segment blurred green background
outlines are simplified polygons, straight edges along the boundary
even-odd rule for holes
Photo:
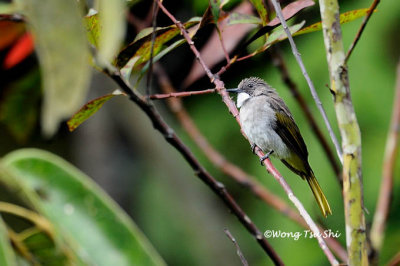
[[[22,147],[38,147],[59,154],[96,180],[132,217],[169,265],[241,265],[233,245],[222,230],[227,227],[235,237],[250,265],[271,265],[270,261],[254,240],[218,198],[201,182],[195,177],[191,169],[177,152],[155,131],[147,118],[136,106],[124,99],[113,99],[96,114],[73,133],[69,133],[64,123],[56,136],[49,140],[45,139],[40,135],[40,125],[35,124],[34,133],[25,141],[17,141],[4,124],[0,124],[0,156]],[[367,226],[371,225],[379,189],[384,149],[393,103],[396,67],[400,54],[399,43],[400,39],[400,1],[382,1],[369,23],[349,62],[349,74],[352,97],[362,134],[362,145],[364,192]],[[241,79],[251,76],[261,77],[276,88],[291,110],[305,140],[310,154],[309,161],[332,207],[333,215],[323,220],[306,183],[292,173],[277,160],[272,161],[285,177],[312,217],[334,231],[342,234],[338,239],[345,246],[345,235],[342,194],[339,186],[322,149],[304,118],[300,109],[273,64],[270,54],[266,52],[249,60],[235,64],[222,78],[227,87],[235,87]],[[213,145],[230,160],[254,176],[269,189],[286,200],[286,195],[274,179],[260,166],[257,158],[252,154],[247,141],[241,136],[238,126],[216,94],[184,98],[184,104],[202,132]],[[249,216],[261,230],[304,231],[301,227],[267,206],[214,167],[194,144],[162,102],[157,102],[157,107],[210,173],[220,181],[224,183]],[[306,66],[338,136],[332,98],[328,88],[329,80],[322,31],[294,38]],[[301,238],[297,242],[291,239],[269,238],[270,242],[288,265],[328,265],[327,261],[315,239]],[[399,177],[400,169],[396,165],[393,203],[391,207],[381,259],[382,264],[386,262],[397,252],[400,245]],[[186,44],[161,59],[175,86],[179,88],[192,63],[193,57]],[[327,137],[327,132],[304,79],[286,41],[281,46],[291,75],[298,85]],[[165,6],[182,21],[196,15],[201,16],[209,3],[204,0],[165,1]],[[28,86],[39,83],[35,56],[31,56],[16,69],[0,74],[2,86],[13,86],[23,73],[32,73],[32,79]],[[103,75],[95,73],[88,99],[100,96],[115,89],[116,85]],[[342,26],[345,48],[349,47],[363,19],[359,19]],[[296,20],[306,19],[307,24],[319,21],[319,9],[316,5],[302,12]],[[341,1],[341,12],[369,7],[371,1]],[[139,17],[144,17],[151,5],[144,1],[132,7],[132,13]],[[187,89],[203,89],[213,87],[204,77]],[[204,30],[195,42],[201,47],[212,31],[211,27]],[[161,17],[159,23],[165,25],[171,24],[165,17]],[[134,35],[134,29],[128,29],[129,41]]]

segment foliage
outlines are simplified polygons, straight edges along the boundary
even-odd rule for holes
[[[25,23],[8,18],[0,20],[0,51],[11,57],[12,47],[24,37],[34,38],[34,46],[40,68],[30,69],[0,90],[0,121],[17,142],[30,145],[40,117],[41,132],[49,138],[62,135],[64,120],[69,118],[68,128],[73,131],[105,105],[108,101],[121,93],[112,93],[113,87],[109,92],[82,105],[87,97],[93,69],[118,69],[126,81],[133,83],[135,88],[140,88],[140,81],[149,71],[153,27],[142,28],[134,37],[126,24],[125,13],[142,9],[140,1],[98,0],[91,6],[74,1],[48,0],[41,2],[34,0],[17,0],[9,4],[0,4],[0,12],[21,13]],[[0,161],[0,183],[13,197],[1,199],[12,203],[14,212],[20,206],[33,212],[47,227],[41,228],[37,220],[22,216],[28,223],[3,215],[0,220],[0,265],[21,265],[21,261],[45,263],[51,261],[84,265],[164,265],[163,260],[133,222],[114,202],[83,173],[53,154],[37,150],[18,150],[3,157]],[[226,48],[233,74],[226,72],[233,84],[246,75],[262,75],[265,68],[266,51],[287,39],[273,12],[269,12],[263,1],[251,0],[255,12],[246,14],[233,11],[229,1],[212,1],[206,10],[201,10],[204,16],[185,19],[183,25],[195,42],[202,41],[210,28],[216,27],[220,42],[227,42],[237,38],[240,45]],[[149,180],[143,181],[143,190],[136,196],[146,195],[142,212],[149,212],[141,222],[144,229],[161,248],[167,262],[211,264],[207,256],[210,249],[203,242],[193,246],[207,255],[191,250],[180,258],[178,248],[189,248],[196,238],[207,241],[207,229],[201,228],[197,234],[182,221],[189,217],[175,217],[156,207],[157,199],[151,197],[153,190],[161,190],[160,195],[171,199],[173,212],[186,213],[175,206],[183,203],[162,189],[160,184],[151,182],[151,174],[146,173]],[[214,98],[205,97],[202,101],[188,99],[191,113],[210,140],[222,150],[227,150],[228,156],[255,174],[266,175],[251,167],[251,161],[243,158],[245,144],[231,147],[235,129],[228,122]],[[172,69],[178,69],[173,63],[184,65],[185,74],[191,65],[186,55],[179,57],[187,45],[177,26],[158,17],[161,21],[156,29],[152,62],[170,63]],[[373,131],[376,137],[365,136],[366,163],[373,163],[372,149],[379,146],[377,139],[383,139],[385,134],[376,131],[377,127],[386,125],[379,118],[386,115],[372,98],[357,88],[353,94],[356,106],[361,115],[360,121],[362,129]],[[310,14],[299,11],[314,9],[313,1],[299,0],[288,5],[282,10],[286,19],[292,18],[290,30],[299,42],[307,41],[304,51],[312,55],[317,36],[307,34],[321,30],[321,22],[311,23]],[[340,22],[344,24],[365,16],[369,9],[347,3],[348,7],[340,16]],[[171,228],[184,231],[192,240],[174,250],[171,244]],[[24,47],[14,64],[1,63],[3,71],[12,71],[24,64],[23,60],[31,55],[33,47]],[[241,234],[243,254],[253,254],[255,264],[265,263],[262,255],[252,250],[252,244]],[[247,208],[260,224],[271,217],[271,209],[265,217],[257,201]],[[332,175],[325,170],[326,162],[311,152],[311,157],[317,173],[325,174],[327,180]],[[289,230],[300,230],[285,220],[272,217],[268,226]],[[234,26],[247,27],[243,34],[226,39],[223,32]],[[301,250],[296,242],[288,244],[271,239],[281,254],[290,248]],[[310,151],[318,154],[319,147],[313,143],[311,135],[302,130]],[[377,183],[366,183],[366,193],[376,194]],[[343,220],[337,215],[326,223],[333,228]],[[321,263],[320,254],[311,254],[308,263]],[[256,67],[241,70],[241,61],[251,61]],[[314,68],[316,76],[327,76],[317,62]],[[303,248],[316,249],[315,242],[303,240]],[[213,57],[224,58],[224,52],[213,47]],[[382,30],[374,29],[376,40],[385,41],[381,34]],[[341,203],[339,199],[334,202],[335,213],[340,213]],[[367,82],[368,77],[359,77],[354,87]],[[294,107],[296,120],[300,119],[300,128],[307,128]],[[338,198],[336,189],[331,189],[327,198]],[[375,84],[386,88],[391,85],[385,76],[382,84]],[[267,80],[273,84],[279,84],[278,78],[269,76]],[[372,128],[367,122],[375,119],[380,126]],[[367,69],[371,66],[350,62],[360,69]],[[379,171],[375,169],[365,175],[370,177],[379,175]],[[367,198],[366,205],[373,209],[373,199]],[[200,5],[196,2],[182,5],[182,10],[189,5]],[[295,253],[288,261],[293,262],[299,254]],[[139,121],[131,119],[129,123],[140,125]],[[290,99],[289,93],[282,92],[285,99]],[[274,185],[263,179],[264,183],[275,189]],[[317,80],[320,88],[326,81]],[[204,84],[196,79],[190,83]],[[149,172],[162,175],[152,168]],[[211,62],[209,67],[221,66]],[[370,109],[378,110],[369,116]],[[331,187],[335,187],[331,181],[326,181]],[[329,102],[327,93],[323,100]],[[174,190],[165,183],[166,189]],[[153,207],[146,210],[146,204]],[[398,228],[392,230],[398,235]],[[285,176],[290,174],[282,169]],[[213,258],[219,256],[210,253]]]

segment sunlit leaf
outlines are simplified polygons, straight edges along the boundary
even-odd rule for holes
[[[368,14],[369,8],[363,8],[365,9],[360,9],[346,12],[340,15],[340,22],[341,24],[353,21],[354,20],[364,16]],[[300,35],[313,32],[318,31],[322,29],[322,24],[323,23],[320,22],[313,24],[304,28],[293,35],[294,36]],[[376,12],[376,10],[373,11]]]
[[[146,34],[142,34],[140,39],[137,39],[130,44],[119,53],[117,60],[116,65],[121,68],[127,64],[129,60],[134,59],[135,61],[131,68],[144,63],[150,59],[151,39],[151,31],[146,30]],[[172,26],[158,29],[157,34],[154,45],[153,52],[153,56],[157,55],[162,49],[164,44],[171,40],[175,37],[179,35],[180,31],[175,25]],[[185,28],[189,28],[199,23],[201,18],[196,17],[183,24]]]
[[[76,113],[67,121],[67,124],[70,131],[73,131],[81,124],[94,114],[109,100],[115,96],[123,94],[118,90],[114,92],[115,93],[105,95],[101,97],[95,99],[87,103]]]
[[[268,23],[267,9],[263,0],[250,0],[250,1],[254,6],[257,11],[258,14],[262,21],[262,24],[265,25]]]
[[[98,58],[100,62],[106,64],[111,63],[112,59],[115,57],[117,52],[120,48],[122,42],[123,42],[126,30],[125,15],[125,0],[97,0],[99,4],[99,20],[100,26]]]
[[[232,12],[234,13],[230,13],[227,19],[227,25],[242,24],[248,24],[246,23],[253,24],[260,24],[262,23],[261,19],[252,15],[236,13]]]
[[[274,31],[274,32],[270,34],[266,43],[265,46],[269,46],[279,41],[281,41],[287,39],[287,35],[283,28],[281,28]],[[289,27],[289,30],[292,35],[297,32],[304,26],[305,22],[306,21],[303,21],[299,23]]]
[[[99,23],[99,16],[97,12],[94,14],[90,14],[92,15],[85,16],[84,21],[85,19],[85,24],[87,32],[87,35],[89,42],[97,48],[99,47],[100,26]]]
[[[214,23],[217,25],[220,14],[220,7],[221,5],[220,0],[209,0],[211,9],[211,11],[213,18]]]
[[[36,48],[41,66],[44,100],[43,98],[42,119],[42,126],[43,132],[46,136],[50,136],[54,134],[58,128],[60,121],[71,116],[79,107],[84,99],[88,88],[90,77],[90,67],[88,63],[89,55],[87,42],[81,18],[81,13],[76,1],[54,0],[16,0],[21,4],[34,36]]]
[[[1,180],[7,183],[12,183],[15,188],[28,203],[51,223],[55,231],[62,236],[74,253],[88,262],[84,265],[96,265],[103,266],[116,265],[120,266],[129,265],[166,265],[161,258],[138,228],[116,203],[88,177],[73,166],[59,157],[44,151],[33,149],[25,149],[12,152],[4,157],[1,161],[1,165],[7,169],[12,175],[13,179]]]
[[[1,216],[0,217],[0,265],[5,266],[15,266],[17,265],[16,258],[15,254],[13,250],[10,242],[8,238],[8,235],[6,227],[3,220]]]

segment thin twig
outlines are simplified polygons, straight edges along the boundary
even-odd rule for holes
[[[296,100],[302,110],[305,117],[310,126],[325,152],[338,180],[339,184],[342,185],[341,170],[331,149],[329,145],[317,123],[310,109],[297,86],[290,76],[289,72],[281,52],[279,48],[275,47],[271,47],[270,50],[273,58],[273,62],[280,72],[282,79],[290,90],[293,96]]]
[[[54,234],[52,226],[50,222],[42,216],[41,216],[35,212],[17,205],[6,202],[1,201],[0,204],[0,212],[8,213],[25,219],[29,221],[35,225],[41,230],[47,234],[47,235],[53,239],[54,239]]]
[[[149,96],[151,92],[151,84],[153,69],[153,59],[154,47],[156,36],[157,14],[158,14],[159,7],[156,3],[157,0],[154,0],[153,3],[153,9],[152,16],[153,14],[152,25],[153,29],[151,39],[150,57],[149,60],[149,67],[147,75],[146,93],[146,97],[150,97]]]
[[[228,229],[224,229],[224,231],[228,238],[232,241],[236,248],[237,255],[238,255],[241,261],[243,266],[247,266],[249,265],[242,252],[241,251],[239,246],[237,242],[233,236]]]
[[[359,40],[370,18],[374,12],[375,9],[378,4],[379,4],[380,0],[374,0],[372,4],[367,13],[367,14],[362,23],[347,53],[344,61],[345,63],[346,64],[353,51]]]
[[[318,108],[322,116],[332,141],[336,149],[336,151],[341,163],[343,164],[343,159],[342,150],[338,141],[334,133],[331,125],[314,86],[312,81],[309,76],[307,72],[298,50],[292,36],[285,20],[283,16],[281,8],[279,3],[275,0],[271,0],[274,7],[277,15],[287,35],[294,55],[302,71],[302,73],[306,80],[310,89],[311,93]]]
[[[304,228],[309,229],[308,225],[300,215],[282,199],[267,189],[254,177],[250,175],[234,164],[229,161],[211,145],[200,131],[184,107],[180,98],[169,98],[167,102],[170,109],[176,116],[184,129],[211,162],[224,173],[235,180],[237,183],[250,190],[253,194],[285,216],[297,223]],[[158,79],[159,84],[162,90],[167,94],[172,93],[174,91],[172,84],[162,66],[156,63],[154,72]],[[347,261],[347,252],[336,239],[329,237],[325,239],[328,245],[342,261]],[[321,233],[326,229],[319,227]]]
[[[188,34],[183,26],[162,4],[159,0],[158,3],[163,12],[178,26],[182,34],[188,43],[191,49],[195,55],[197,59],[204,69],[211,82],[214,83],[218,92],[221,96],[223,101],[226,105],[228,109],[235,118],[239,125],[241,125],[240,120],[239,113],[236,106],[232,100],[229,96],[228,92],[224,88],[224,84],[217,76],[213,75],[209,68],[205,64],[201,57],[199,52],[195,46],[193,41]],[[281,185],[284,189],[290,199],[298,209],[301,215],[305,220],[309,227],[317,237],[319,245],[327,257],[331,264],[338,264],[332,253],[326,245],[325,241],[319,233],[318,228],[305,209],[298,199],[294,196],[293,192],[282,176],[272,164],[269,159],[265,159],[264,163],[268,172],[270,172],[273,176]],[[256,153],[261,159],[264,155],[262,150],[256,147]],[[243,131],[242,132],[243,136],[247,138]]]
[[[153,124],[153,127],[161,133],[169,144],[179,151],[192,168],[197,176],[206,184],[224,201],[227,206],[243,225],[253,236],[266,253],[267,253],[276,265],[283,265],[283,262],[261,232],[231,196],[223,184],[219,182],[206,171],[189,149],[175,133],[171,127],[164,121],[158,112],[151,103],[147,102],[144,98],[135,91],[127,84],[118,71],[112,71],[108,69],[104,69],[104,72],[112,78],[129,97],[131,101],[137,104],[147,115]]]
[[[205,89],[207,90],[193,91],[177,92],[173,92],[162,94],[158,94],[150,95],[149,98],[153,100],[156,100],[169,98],[173,97],[174,98],[182,97],[186,97],[190,96],[195,95],[207,94],[216,92],[216,89]]]
[[[399,252],[395,254],[395,255],[387,264],[387,266],[396,266],[400,265],[400,250]]]
[[[378,254],[382,246],[385,228],[393,192],[393,184],[395,165],[397,160],[399,139],[400,119],[400,59],[397,66],[397,78],[395,90],[395,95],[393,108],[391,122],[386,143],[385,153],[383,165],[382,177],[380,190],[370,235],[372,246],[376,254]]]

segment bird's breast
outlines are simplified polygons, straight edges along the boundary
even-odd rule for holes
[[[276,118],[275,111],[271,107],[267,100],[263,97],[256,97],[248,100],[240,109],[240,118],[243,130],[253,144],[254,143],[266,153],[272,150],[275,152],[272,154],[281,159],[289,157],[289,150],[278,134],[275,132],[274,128],[276,124]]]

